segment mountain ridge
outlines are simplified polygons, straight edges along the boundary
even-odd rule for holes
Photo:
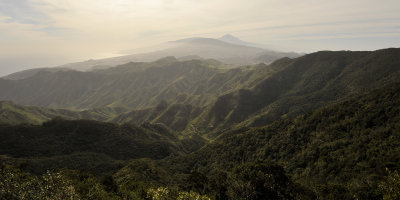
[[[260,62],[270,63],[282,57],[297,57],[301,55],[296,53],[289,53],[267,50],[242,41],[242,43],[225,41],[220,39],[196,37],[198,38],[188,38],[164,43],[159,47],[149,48],[146,52],[130,54],[115,57],[99,59],[92,59],[84,61],[72,63],[69,63],[51,68],[33,69],[13,73],[3,77],[4,78],[12,79],[30,76],[36,72],[46,70],[71,69],[81,71],[90,71],[100,69],[105,69],[131,62],[152,62],[167,56],[173,56],[178,58],[192,56],[200,57],[206,59],[215,59],[228,65],[226,66],[232,68],[244,65],[258,64]]]
[[[180,61],[173,57],[169,57],[150,63],[128,63],[115,68],[100,70],[93,72],[46,72],[27,79],[17,81],[5,80],[0,80],[0,91],[4,96],[11,94],[15,91],[6,88],[19,88],[20,94],[8,100],[19,100],[24,91],[32,91],[31,87],[40,87],[32,97],[26,96],[23,100],[39,101],[41,106],[62,105],[69,107],[78,104],[81,108],[102,107],[121,107],[127,112],[107,120],[120,123],[127,122],[139,124],[146,121],[157,123],[164,123],[176,131],[180,131],[185,134],[208,133],[210,137],[215,137],[220,131],[230,127],[249,126],[262,126],[281,118],[292,117],[309,112],[327,104],[381,87],[394,82],[400,77],[400,64],[396,59],[400,54],[400,49],[393,48],[384,50],[351,52],[347,51],[323,51],[310,54],[295,59],[283,58],[269,65],[263,64],[232,69],[223,69],[205,60]],[[168,106],[157,114],[156,107],[165,100]],[[76,83],[75,90],[69,91],[71,87],[70,82]],[[65,101],[66,93],[72,101]],[[47,80],[58,80],[50,85]],[[46,95],[54,96],[50,102]],[[58,102],[58,98],[63,99],[65,102]]]
[[[220,62],[213,60],[195,60],[181,61],[174,57],[167,57],[151,63],[128,63],[114,68],[97,70],[92,72],[66,71],[43,71],[25,79],[13,80],[0,79],[0,97],[4,98],[11,93],[13,98],[52,105],[87,108],[103,105],[98,108],[76,111],[16,105],[10,102],[0,102],[0,175],[4,181],[0,183],[0,198],[9,194],[3,191],[19,192],[28,179],[34,181],[36,176],[51,177],[53,170],[64,183],[72,183],[67,187],[83,199],[147,199],[159,194],[168,199],[176,199],[183,194],[204,198],[227,199],[239,199],[248,194],[258,199],[263,199],[267,196],[276,199],[384,199],[394,186],[399,186],[398,175],[400,157],[400,92],[400,49],[393,48],[374,51],[321,51],[293,59],[282,58],[269,65],[262,64],[226,69]],[[106,119],[107,123],[86,119],[70,120],[74,117]]]

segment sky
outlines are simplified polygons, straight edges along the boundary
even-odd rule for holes
[[[72,62],[117,56],[130,50],[140,49],[169,41],[192,37],[207,37],[216,38],[228,33],[248,42],[262,44],[276,50],[307,53],[323,50],[373,50],[391,47],[400,47],[400,0],[338,0],[332,1],[312,0],[159,0],[0,0],[0,76],[25,69],[40,67],[50,67]]]

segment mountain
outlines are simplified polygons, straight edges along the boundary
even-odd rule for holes
[[[228,69],[220,61],[205,59],[181,61],[173,57],[168,57],[149,63],[127,63],[113,68],[82,72],[73,70],[63,71],[40,71],[28,77],[13,79],[0,79],[0,97],[21,104],[52,106],[59,109],[19,105],[9,102],[0,102],[0,199],[17,199],[21,196],[34,198],[36,194],[54,194],[70,199],[263,199],[390,199],[399,193],[400,148],[400,83],[400,49],[392,48],[374,51],[322,51],[295,58],[282,58],[268,65],[260,64]],[[108,122],[88,120],[68,120],[86,116],[82,112],[86,112],[87,116]],[[40,122],[54,116],[61,116],[48,121]],[[182,43],[198,42],[196,38]],[[72,112],[61,108],[76,108]],[[67,195],[74,194],[74,198]]]
[[[224,35],[219,38],[216,39],[229,43],[245,46],[256,47],[261,48],[259,44],[252,43],[244,41],[230,34],[226,34]]]
[[[251,68],[225,69],[223,64],[214,61],[202,60],[179,61],[171,56],[151,63],[129,63],[113,68],[88,72],[82,72],[73,70],[52,72],[44,71],[25,79],[15,80],[0,79],[0,100],[7,100],[24,105],[31,105],[58,108],[69,108],[84,109],[104,107],[122,107],[128,109],[137,109],[155,106],[163,100],[173,103],[195,104],[199,106],[207,105],[220,94],[234,89],[258,80],[260,76],[267,76],[277,70],[265,66],[262,73],[257,73]]]
[[[111,122],[118,123],[127,123],[140,124],[145,122],[156,123],[161,123],[176,131],[183,131],[187,126],[191,119],[195,118],[202,112],[202,108],[198,107],[188,104],[176,104],[168,105],[166,101],[161,101],[156,107],[140,110],[136,110],[119,115],[111,120]]]
[[[262,62],[269,63],[277,59],[284,57],[298,57],[300,54],[292,53],[277,52],[253,46],[247,46],[245,42],[242,44],[235,42],[224,41],[219,39],[205,38],[197,37],[199,38],[190,38],[167,42],[161,46],[163,47],[154,51],[150,51],[146,53],[135,54],[112,58],[101,59],[69,64],[60,67],[78,70],[87,70],[105,68],[129,62],[150,62],[164,57],[173,56],[179,58],[185,58],[189,56],[196,57],[200,57],[206,59],[214,59],[224,63],[231,67],[236,67],[242,65],[256,64]]]
[[[125,110],[118,108],[96,108],[88,110],[79,111],[75,111],[63,109],[52,109],[43,107],[31,106],[23,106],[15,104],[11,102],[5,101],[0,101],[0,124],[35,124],[39,125],[46,121],[47,121],[56,117],[61,117],[65,119],[88,119],[102,121],[106,121],[117,116],[119,114],[123,113]]]
[[[44,71],[53,72],[62,71],[66,71],[71,70],[71,69],[59,67],[55,67],[57,68],[37,68],[25,70],[18,72],[2,77],[3,79],[12,80],[18,80],[27,78],[31,76],[33,76],[38,73]]]
[[[292,118],[300,114],[308,113],[323,106],[382,87],[397,81],[400,76],[400,64],[396,59],[400,54],[400,49],[386,49],[370,52],[350,52],[344,51],[336,52],[324,51],[311,54],[295,59],[281,59],[268,66],[261,66],[252,70],[253,74],[262,76],[254,76],[235,89],[221,94],[215,99],[202,107],[201,112],[197,112],[195,106],[185,105],[167,105],[163,111],[156,108],[134,111],[117,117],[114,122],[128,122],[133,123],[145,120],[152,122],[162,122],[160,117],[164,115],[164,112],[169,114],[170,120],[183,118],[178,129],[175,123],[172,128],[179,131],[184,128],[183,133],[187,134],[196,133],[205,133],[212,138],[229,129],[247,126],[255,127],[266,125],[280,118]],[[264,76],[262,72],[267,69],[277,69]],[[243,74],[236,79],[244,80],[249,74]],[[166,112],[167,108],[173,108],[174,112]],[[163,121],[168,125],[173,125],[169,122]]]
[[[65,64],[54,68],[45,68],[26,70],[14,73],[4,77],[6,79],[19,79],[28,77],[35,74],[39,71],[56,71],[70,69],[81,71],[89,71],[101,69],[105,69],[130,62],[152,62],[162,58],[172,56],[183,60],[187,60],[191,58],[200,59],[214,59],[227,64],[224,66],[232,68],[244,65],[250,65],[257,64],[262,62],[266,63],[270,63],[280,58],[287,57],[293,58],[300,56],[300,54],[294,53],[289,53],[267,50],[242,41],[239,39],[227,35],[219,39],[207,38],[190,38],[172,41],[150,48],[148,48],[146,52],[130,54],[122,56],[100,59],[92,59],[85,61]]]
[[[100,170],[111,170],[112,176],[93,175],[77,171],[61,171],[64,176],[73,180],[78,193],[83,196],[89,195],[112,195],[116,199],[132,198],[143,199],[153,190],[165,191],[161,195],[173,195],[185,191],[193,191],[192,195],[201,194],[216,198],[223,197],[228,199],[241,196],[245,193],[263,199],[267,194],[277,199],[381,199],[386,191],[380,189],[391,177],[386,177],[387,171],[399,169],[400,126],[398,126],[400,107],[400,84],[396,82],[376,90],[331,104],[292,119],[280,119],[264,127],[250,128],[245,127],[225,132],[211,142],[189,154],[173,154],[181,148],[179,141],[167,129],[148,124],[143,127],[128,125],[116,125],[91,121],[68,121],[56,119],[39,126],[0,126],[2,135],[0,151],[16,157],[2,158],[7,163],[17,163],[26,170],[35,171],[49,167],[51,169],[66,168],[78,170],[89,169],[101,174],[106,172]],[[153,159],[144,158],[127,161],[126,158],[144,155]],[[165,142],[160,146],[158,139]]]
[[[228,170],[243,163],[255,162],[259,160],[280,163],[285,167],[285,171],[298,182],[304,184],[316,193],[322,199],[337,199],[339,195],[344,199],[379,199],[380,190],[378,186],[384,179],[387,169],[393,170],[400,169],[400,127],[398,122],[400,118],[400,83],[396,82],[380,89],[326,106],[304,115],[299,116],[293,119],[282,119],[264,127],[252,128],[243,128],[232,131],[225,132],[212,142],[194,153],[173,159],[166,159],[162,165],[170,166],[174,171],[179,173],[181,169],[196,169],[199,173],[211,175],[217,169]]]
[[[217,39],[205,38],[189,38],[170,42],[168,43],[174,46],[164,51],[161,51],[158,53],[171,54],[177,57],[182,57],[186,55],[197,55],[204,58],[208,58],[215,59],[227,64],[236,65],[256,64],[257,62],[253,60],[253,59],[262,54],[265,50],[260,48],[246,46],[229,43]]]
[[[197,55],[204,58],[209,58],[218,60],[224,63],[230,64],[235,66],[242,65],[248,65],[262,63],[270,63],[276,60],[281,58],[286,57],[294,58],[300,56],[300,54],[294,53],[290,53],[274,51],[256,47],[250,43],[245,42],[231,35],[226,35],[218,39],[204,38],[191,38],[174,41],[169,43],[177,46],[170,49],[165,50],[177,57],[181,57],[187,55]]]
[[[351,96],[364,93],[397,81],[400,76],[400,62],[396,57],[400,56],[400,49],[385,49],[371,52],[331,52],[327,51],[314,53],[295,59],[284,59],[277,61],[270,65],[271,68],[280,68],[281,70],[264,79],[249,89],[240,89],[220,96],[213,104],[208,107],[206,112],[202,113],[196,121],[192,125],[198,129],[207,132],[217,127],[226,128],[236,125],[241,126],[245,125],[256,126],[261,126],[270,123],[279,118],[290,117],[309,112],[320,107]]]
[[[138,124],[147,121],[154,123],[163,123],[176,131],[180,131],[186,134],[206,133],[211,137],[218,135],[222,130],[243,126],[262,126],[281,118],[291,118],[311,111],[331,103],[378,88],[397,81],[400,76],[400,62],[396,59],[400,54],[400,49],[386,49],[370,52],[327,51],[317,52],[293,59],[283,58],[269,65],[263,64],[232,69],[225,69],[223,64],[210,60],[201,60],[179,61],[175,58],[169,57],[150,63],[129,63],[113,68],[88,72],[71,71],[43,72],[28,78],[19,80],[8,80],[0,79],[0,86],[1,100],[9,100],[19,104],[63,108],[87,109],[100,108],[115,108],[130,111],[118,116],[110,116],[109,120],[113,122],[122,123],[126,122]],[[161,110],[157,107],[162,101],[166,104]]]
[[[218,39],[218,40],[229,43],[244,46],[254,47],[264,49],[264,52],[260,55],[255,58],[253,58],[254,61],[259,62],[270,63],[274,61],[284,57],[295,58],[305,54],[290,52],[280,52],[275,50],[271,50],[271,48],[266,47],[266,45],[257,44],[244,41],[230,34],[226,34],[219,38]]]

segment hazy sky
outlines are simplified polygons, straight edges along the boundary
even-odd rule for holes
[[[191,37],[219,37],[228,32],[246,41],[269,45],[280,50],[303,52],[311,52],[321,50],[371,50],[390,47],[400,47],[400,0],[338,0],[332,1],[312,0],[168,0],[0,0],[0,76],[6,74],[28,68],[53,66],[75,61],[114,56],[126,50],[136,49],[168,41]]]

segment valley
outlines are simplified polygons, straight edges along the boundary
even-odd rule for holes
[[[175,199],[180,196],[191,195],[199,199],[244,199],[263,199],[267,196],[273,199],[380,199],[387,195],[386,187],[392,187],[390,180],[400,168],[400,126],[400,49],[392,48],[373,51],[322,51],[308,54],[295,58],[282,58],[270,63],[249,64],[233,68],[215,59],[194,59],[180,60],[174,57],[166,57],[150,62],[130,62],[113,67],[88,71],[39,69],[32,73],[22,72],[0,79],[0,143],[1,177],[15,185],[2,182],[0,186],[15,189],[0,194],[13,200],[18,195],[32,195],[33,200],[43,198],[33,191],[42,184],[51,184],[60,191],[51,195],[63,194],[65,198],[100,199],[156,199],[156,195],[164,195],[162,199]],[[33,187],[23,192],[16,188],[27,182]],[[46,182],[48,175],[61,182]],[[12,180],[10,174],[18,178]],[[73,187],[73,192],[66,189]]]

